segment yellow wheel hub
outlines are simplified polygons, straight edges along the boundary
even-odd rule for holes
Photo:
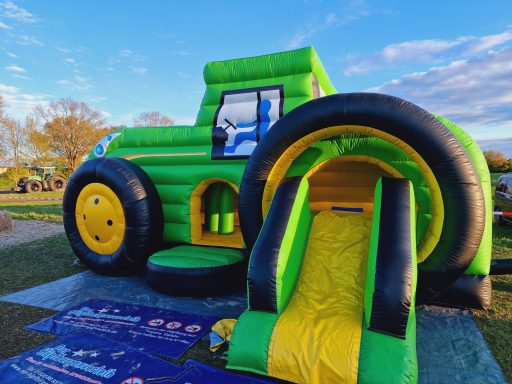
[[[122,205],[118,197],[110,188],[103,184],[99,183],[91,183],[82,189],[77,199],[75,212],[77,227],[81,237],[85,244],[94,252],[105,255],[114,253],[122,244],[126,227],[125,221],[125,217]]]

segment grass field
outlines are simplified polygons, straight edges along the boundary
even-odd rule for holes
[[[491,173],[491,182],[493,186],[495,185],[498,179],[502,174],[503,176],[503,173]]]
[[[62,222],[62,204],[59,202],[37,201],[30,201],[26,202],[22,201],[23,202],[0,202],[0,211],[5,210],[11,213],[12,218],[26,220],[42,220],[56,222]]]
[[[64,235],[58,235],[53,237],[18,246],[11,247],[0,251],[0,269],[5,277],[0,282],[0,295],[14,292],[80,272],[84,270],[72,252]],[[491,308],[487,311],[476,310],[472,312],[495,357],[503,369],[508,381],[512,383],[512,275],[510,276],[493,276],[493,302]],[[23,327],[56,312],[28,306],[0,302],[0,359],[5,358],[38,345],[52,338],[52,336],[25,331]],[[59,202],[17,202],[0,203],[0,210],[6,209],[19,219],[38,219],[54,221],[61,221],[62,209]],[[512,226],[500,227],[493,225],[493,258],[512,258]],[[209,352],[206,341],[202,341],[189,350],[177,363],[183,362],[187,359],[194,359],[218,367],[224,367],[225,361],[222,357],[225,347],[213,355]],[[493,181],[498,178],[493,173]]]
[[[57,198],[62,199],[63,195],[63,192],[57,192],[51,191],[45,192],[23,193],[19,193],[8,190],[0,190],[0,199],[7,198],[17,198],[21,199],[40,198]]]
[[[0,282],[0,295],[8,294],[78,273],[86,270],[77,262],[64,233],[53,237],[0,250],[0,269],[4,277]],[[24,330],[24,327],[43,318],[53,315],[56,311],[0,301],[0,359],[4,359],[53,339],[53,335],[35,333]],[[227,362],[222,358],[226,348],[225,346],[215,353],[210,353],[208,341],[202,340],[185,353],[176,363],[181,364],[190,359],[197,360],[222,369]]]
[[[8,191],[0,191],[0,211],[4,210],[9,211],[14,219],[37,220],[43,220],[55,222],[62,222],[62,202],[58,200],[29,200],[33,198],[60,199],[64,196],[62,192],[41,192],[28,194],[22,193],[12,193]]]

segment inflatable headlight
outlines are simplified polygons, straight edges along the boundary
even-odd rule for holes
[[[106,152],[108,147],[113,140],[121,134],[120,132],[116,132],[118,133],[113,133],[106,136],[101,139],[95,147],[94,149],[94,153],[95,157],[99,158],[104,156]]]

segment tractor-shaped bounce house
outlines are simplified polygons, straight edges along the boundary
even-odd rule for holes
[[[484,157],[475,142],[455,124],[398,98],[380,94],[364,93],[337,94],[313,48],[268,55],[206,64],[204,72],[206,90],[195,126],[121,129],[100,140],[85,163],[71,176],[64,197],[64,224],[72,248],[84,264],[98,273],[113,275],[145,273],[148,283],[157,290],[181,296],[209,296],[247,287],[248,307],[238,320],[230,343],[228,368],[250,371],[296,382],[321,383],[416,383],[417,375],[415,304],[419,303],[458,307],[488,307],[491,298],[490,269],[492,216],[490,178]]]

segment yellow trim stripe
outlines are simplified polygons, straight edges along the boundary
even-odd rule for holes
[[[182,153],[172,153],[150,154],[140,154],[128,155],[120,156],[125,159],[129,160],[146,157],[169,157],[190,156],[198,156],[205,155],[208,153],[206,152],[186,152]]]

